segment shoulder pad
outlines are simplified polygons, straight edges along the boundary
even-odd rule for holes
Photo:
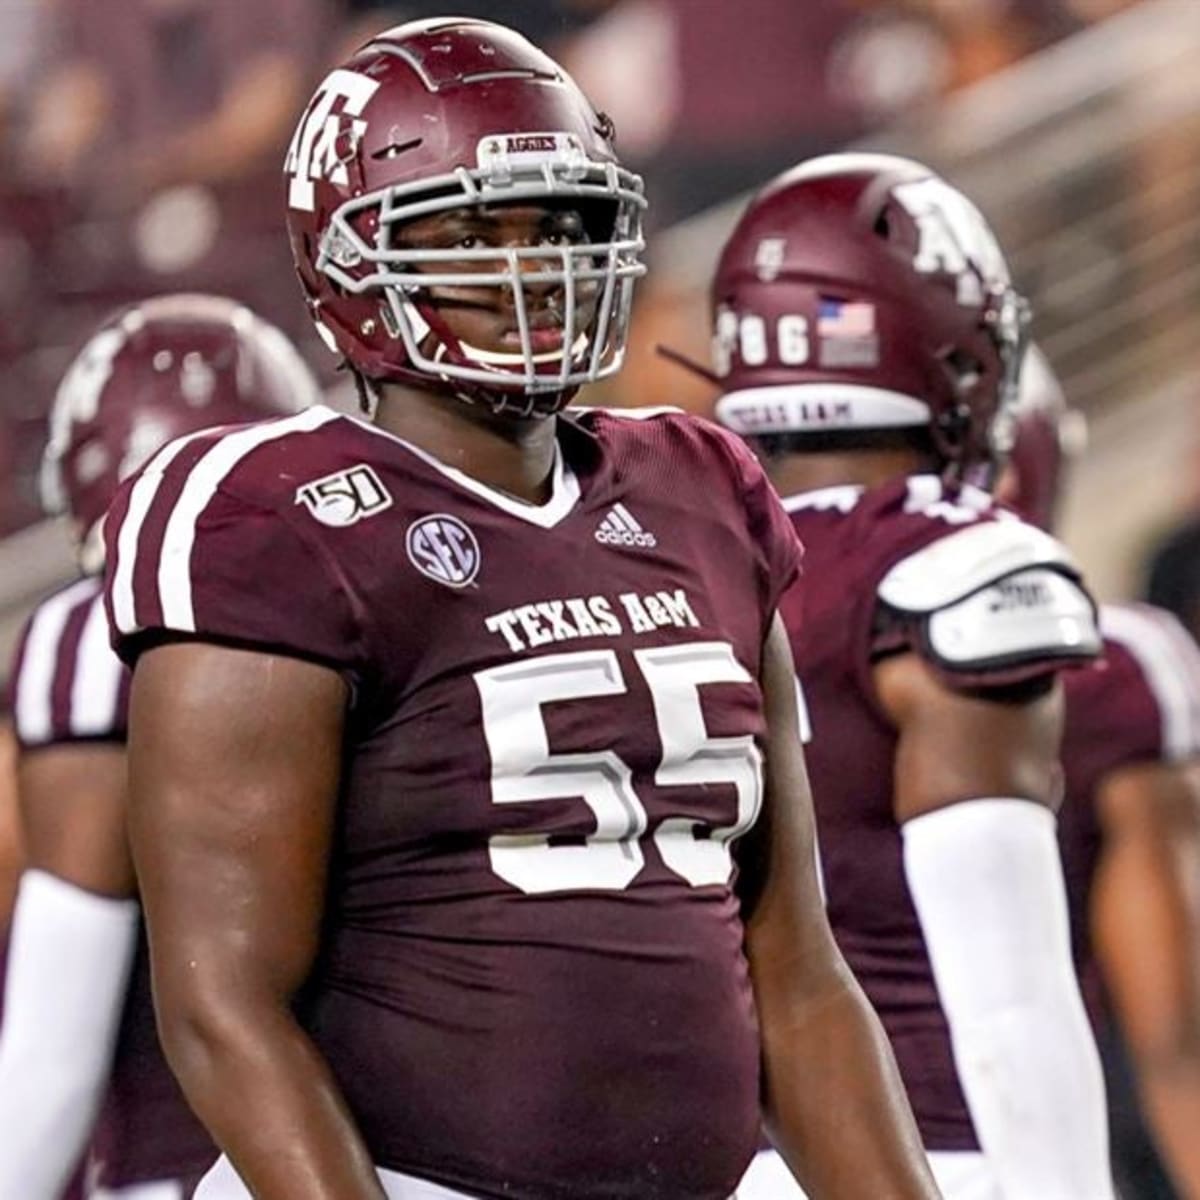
[[[1033,567],[1009,575],[927,615],[923,622],[923,647],[937,666],[954,674],[971,673],[982,677],[1020,667],[1092,659],[1099,655],[1102,645],[1095,606],[1082,584],[1052,567]]]
[[[1008,577],[1034,567],[1058,568],[1061,573],[1077,575],[1077,567],[1067,550],[1056,539],[1013,517],[986,521],[957,530],[924,547],[894,565],[881,580],[877,590],[879,598],[894,609],[913,614],[930,613],[948,606]]]

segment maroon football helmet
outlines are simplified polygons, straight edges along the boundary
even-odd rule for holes
[[[486,403],[496,411],[552,413],[582,384],[618,370],[626,343],[634,279],[640,275],[642,181],[618,165],[610,120],[596,113],[577,86],[556,63],[519,35],[497,24],[457,17],[405,23],[376,36],[322,82],[296,129],[287,158],[288,225],[294,259],[309,309],[323,340],[367,380],[405,382]],[[476,205],[568,203],[579,209],[587,227],[587,242],[578,245],[425,249],[404,246],[403,226],[416,218]],[[516,310],[521,352],[499,353],[462,343],[439,313],[431,288],[490,287]],[[553,290],[564,330],[559,351],[535,353],[525,291],[530,285]],[[477,264],[477,273],[463,274],[463,262]]]
[[[1011,409],[1024,348],[1028,306],[1012,287],[1004,258],[986,222],[968,199],[924,166],[903,158],[873,154],[835,154],[805,162],[768,184],[751,202],[723,249],[712,287],[715,365],[724,393],[717,406],[718,419],[742,435],[927,428],[948,475],[984,474],[1010,440]]]
[[[999,498],[1018,511],[1027,520],[1050,532],[1056,524],[1067,471],[1071,461],[1084,450],[1087,440],[1087,425],[1083,412],[1070,408],[1057,376],[1045,356],[1036,345],[1031,345],[1022,369],[1016,415],[1014,444],[997,488]]]
[[[83,346],[67,370],[57,391],[50,418],[50,438],[44,455],[40,480],[43,506],[50,515],[70,515],[84,571],[97,572],[104,562],[100,523],[119,484],[170,439],[212,426],[250,421],[299,410],[321,400],[319,385],[285,335],[243,306],[213,295],[178,294],[152,299],[126,307],[108,318]]]

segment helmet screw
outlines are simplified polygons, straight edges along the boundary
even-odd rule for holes
[[[360,332],[363,336],[368,337],[372,336],[376,330],[376,321],[372,318],[368,318],[363,320],[360,326]]]

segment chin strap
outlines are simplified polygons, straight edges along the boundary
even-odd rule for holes
[[[494,415],[509,415],[521,418],[541,418],[554,415],[565,407],[579,390],[575,386],[561,391],[536,394],[489,390],[486,384],[469,382],[442,376],[430,382],[436,390],[446,391],[462,402],[487,409]],[[491,364],[470,354],[466,346],[452,331],[435,306],[427,302],[406,298],[405,304],[439,341],[433,357],[437,361],[451,355],[461,365],[493,369]],[[495,370],[498,379],[509,377],[511,372]]]
[[[722,380],[710,369],[703,366],[680,352],[658,342],[654,348],[655,354],[718,387],[722,386]]]

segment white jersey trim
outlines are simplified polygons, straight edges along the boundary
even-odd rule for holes
[[[198,520],[224,479],[243,458],[262,445],[294,433],[311,432],[341,415],[323,406],[315,406],[296,415],[224,434],[198,461],[188,475],[183,488],[170,513],[159,553],[156,576],[164,626],[188,632],[195,630],[190,559]],[[130,634],[139,630],[133,581],[141,533],[170,463],[193,439],[213,435],[211,429],[185,436],[169,444],[153,459],[131,492],[129,507],[118,536],[118,560],[112,587],[114,618],[119,633]]]
[[[164,625],[168,628],[195,631],[195,620],[192,592],[191,558],[199,518],[215,495],[220,484],[243,459],[263,445],[296,432],[310,432],[339,417],[338,412],[317,405],[293,417],[229,433],[216,442],[193,467],[168,520],[161,547],[157,578]]]
[[[457,485],[504,512],[544,529],[553,528],[572,513],[580,497],[581,490],[577,477],[567,463],[556,439],[550,498],[541,505],[527,503],[490,486],[447,464],[407,440],[354,416],[337,414],[375,435],[398,445]]]
[[[117,561],[111,586],[114,623],[119,633],[130,634],[138,629],[135,594],[133,585],[138,544],[143,526],[155,499],[166,469],[174,459],[190,442],[205,435],[208,431],[198,431],[167,444],[150,462],[133,486],[125,517],[120,526],[117,541]]]
[[[837,510],[846,515],[856,507],[866,488],[858,485],[834,485],[781,498],[782,507],[789,513],[812,510],[817,511]]]
[[[672,405],[625,407],[594,405],[572,405],[564,410],[564,415],[584,415],[594,412],[629,420],[645,420],[665,415],[689,415],[685,409]]]
[[[124,667],[110,645],[107,619],[102,594],[98,592],[87,616],[76,655],[75,670],[71,693],[70,726],[72,734],[82,737],[102,737],[112,734],[117,718]]]
[[[1101,633],[1126,649],[1138,664],[1159,709],[1164,757],[1170,761],[1179,761],[1200,755],[1200,650],[1183,627],[1170,613],[1147,605],[1127,606],[1102,606],[1100,616]]]
[[[45,601],[37,610],[31,621],[16,687],[14,714],[17,733],[22,742],[32,745],[49,741],[53,735],[53,689],[59,663],[59,654],[62,637],[71,613],[96,585],[93,579],[85,578]]]

